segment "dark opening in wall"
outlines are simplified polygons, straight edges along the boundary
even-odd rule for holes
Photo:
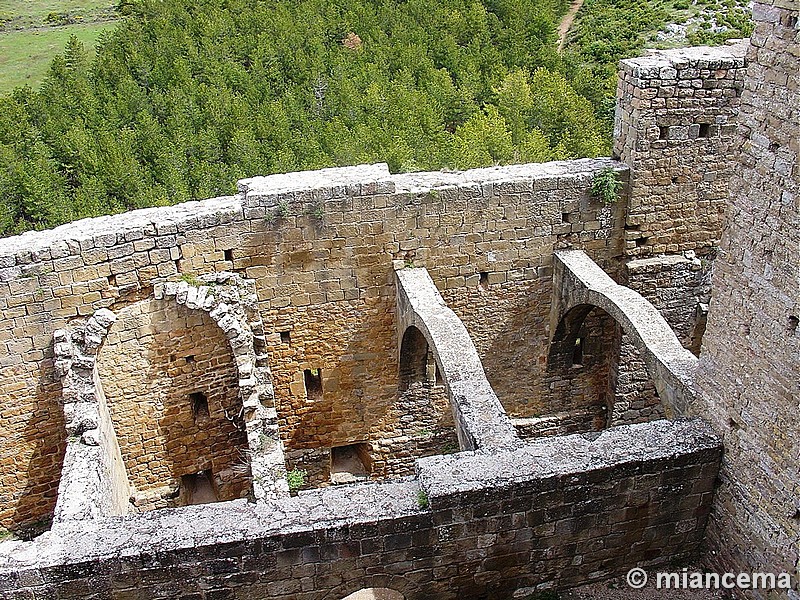
[[[659,129],[659,139],[662,140],[667,140],[669,137],[669,127],[664,126],[660,126]]]
[[[322,374],[322,369],[306,369],[304,372],[304,381],[307,399],[310,401],[314,401],[322,399],[323,395]]]
[[[444,386],[444,380],[441,372],[438,366],[438,364],[435,364],[435,385],[438,386]]]
[[[291,336],[289,331],[282,331],[284,332],[280,332],[280,337],[281,343],[289,345],[291,344]]]
[[[334,483],[348,483],[367,478],[372,469],[372,461],[370,453],[370,448],[368,443],[357,443],[344,446],[334,447],[331,450],[331,468],[330,466],[331,480]]]
[[[210,415],[208,401],[206,395],[202,392],[194,392],[189,395],[192,408],[192,412],[195,422],[201,421],[209,418]]]
[[[710,137],[710,124],[706,123],[700,123],[699,125],[698,138],[706,138]]]
[[[191,364],[195,362],[195,355],[188,355],[185,357],[185,361],[187,364]]]
[[[480,276],[479,283],[480,287],[484,289],[484,290],[487,289],[489,284],[488,279],[488,272],[480,272]]]
[[[228,250],[224,250],[224,260],[229,262],[233,262],[234,258],[233,257],[233,250],[231,249],[226,249]]]
[[[112,274],[107,277],[108,281],[109,287],[116,287],[116,276]]]
[[[426,382],[428,369],[428,357],[429,351],[427,341],[420,330],[411,325],[405,332],[401,343],[399,373],[399,392],[404,393],[412,384]]]
[[[645,237],[640,237],[635,240],[636,246],[637,247],[641,247],[646,245],[649,238]]]
[[[790,15],[787,19],[787,26],[791,28],[795,28],[795,30],[798,26],[798,15]]]
[[[582,365],[583,361],[583,347],[584,341],[582,337],[577,337],[573,348],[572,359],[572,366],[578,366]]]
[[[179,496],[180,496],[182,505],[193,505],[217,502],[219,500],[211,469],[194,474],[182,475]]]
[[[794,315],[790,315],[788,318],[788,329],[791,331],[795,331],[798,329],[798,325],[800,325],[800,319],[798,319],[798,317]]]

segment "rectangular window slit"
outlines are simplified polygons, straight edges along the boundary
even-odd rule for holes
[[[307,399],[313,401],[322,399],[323,394],[322,377],[322,369],[304,369],[304,381]]]
[[[233,250],[231,249],[226,249],[228,250],[224,250],[224,260],[229,262],[233,262],[234,258],[233,257]]]
[[[481,288],[486,289],[487,289],[489,284],[488,279],[488,272],[480,272],[479,284]]]
[[[572,366],[577,366],[582,365],[583,357],[583,338],[577,337],[573,348],[572,361]]]
[[[280,337],[281,343],[289,345],[291,344],[291,336],[289,331],[284,331],[280,332]]]
[[[669,137],[669,127],[664,126],[660,126],[659,129],[659,139],[662,140],[667,140]]]
[[[710,137],[710,124],[706,123],[701,123],[700,125],[699,123],[699,128],[698,137],[701,138],[706,138]]]
[[[192,411],[195,422],[207,419],[209,418],[209,409],[207,397],[203,392],[194,392],[189,395],[190,403],[191,401]]]

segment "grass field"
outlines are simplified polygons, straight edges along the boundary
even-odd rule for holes
[[[62,51],[70,36],[75,35],[89,50],[93,49],[102,32],[112,29],[113,25],[115,0],[0,0],[0,94],[8,93],[15,88],[26,84],[35,88],[40,84],[54,56]]]

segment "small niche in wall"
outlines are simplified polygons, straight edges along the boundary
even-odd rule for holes
[[[488,289],[489,284],[488,279],[488,272],[480,272],[479,279],[479,284],[481,288],[485,290]]]
[[[795,315],[790,315],[788,318],[788,330],[792,332],[796,332],[800,323],[800,319]]]
[[[310,401],[314,401],[321,400],[323,396],[322,373],[322,369],[305,369],[303,373],[304,375],[304,381],[307,399]]]
[[[669,137],[669,127],[663,126],[659,126],[659,139],[662,140],[667,140]]]
[[[698,138],[706,138],[710,137],[710,124],[706,123],[700,123],[699,125]]]
[[[187,355],[184,359],[187,364],[190,364],[195,363],[195,355]]]
[[[233,262],[234,258],[233,255],[233,251],[232,249],[228,249],[223,251],[224,253],[224,260],[229,262]]]
[[[331,450],[331,465],[330,470],[332,483],[350,483],[368,478],[372,465],[369,444],[365,443],[358,443],[344,446],[334,447]]]
[[[583,362],[584,339],[581,337],[576,337],[575,343],[573,347],[572,360],[572,366],[581,366]]]
[[[209,419],[210,415],[208,401],[206,395],[202,392],[194,392],[189,395],[193,415],[195,423]]]
[[[180,504],[185,505],[194,505],[212,503],[219,500],[213,477],[211,470],[207,470],[194,474],[185,475],[181,477],[180,492],[179,491]]]
[[[281,332],[280,333],[280,339],[282,344],[291,345],[291,335],[289,331],[283,331]]]
[[[794,15],[789,15],[787,19],[787,26],[791,28],[797,29],[798,27],[798,15],[792,14]]]

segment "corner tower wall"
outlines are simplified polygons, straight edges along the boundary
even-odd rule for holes
[[[800,316],[800,170],[800,34],[798,30],[798,3],[790,0],[758,1],[753,5],[756,26],[748,53],[749,65],[740,118],[741,144],[737,152],[738,166],[732,177],[729,210],[719,258],[715,262],[708,327],[700,357],[703,389],[709,404],[697,408],[725,435],[725,457],[708,536],[708,561],[722,571],[796,572],[800,566],[800,481],[798,474],[800,439],[797,416],[800,393],[800,330],[797,323]],[[796,590],[788,597],[799,598]]]

